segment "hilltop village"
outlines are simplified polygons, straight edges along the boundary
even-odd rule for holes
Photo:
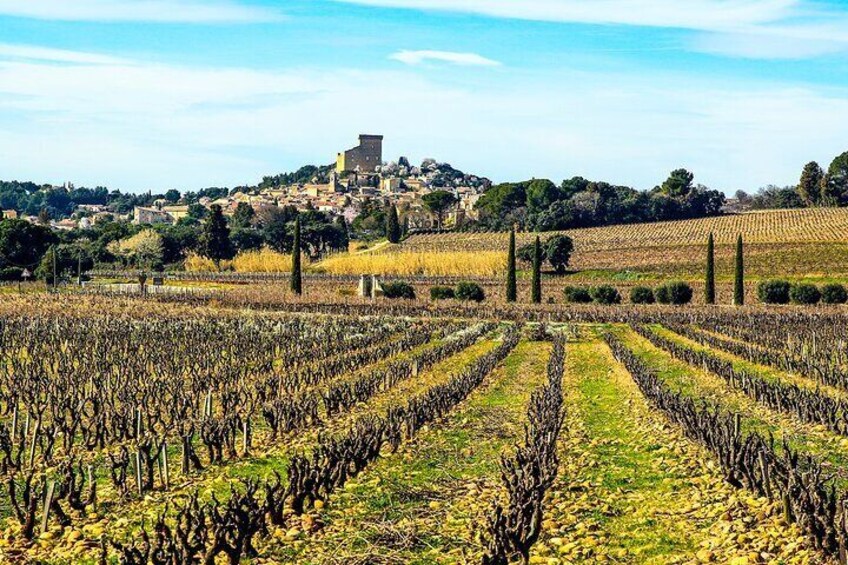
[[[437,190],[444,190],[453,194],[458,204],[444,218],[444,227],[452,227],[466,218],[475,219],[474,205],[491,183],[489,179],[463,173],[446,164],[428,158],[418,166],[413,166],[406,157],[401,157],[395,162],[383,162],[383,135],[359,135],[359,145],[337,154],[335,165],[303,168],[295,174],[265,177],[260,185],[252,189],[241,188],[217,199],[202,197],[197,202],[208,208],[214,205],[221,205],[225,215],[232,215],[240,203],[247,203],[257,212],[277,206],[293,206],[300,210],[311,208],[337,216],[343,216],[350,222],[359,214],[365,201],[375,199],[394,204],[408,219],[409,227],[423,229],[434,227],[434,218],[424,209],[421,199],[424,195]],[[140,224],[174,223],[189,214],[189,206],[161,199],[146,207],[136,206],[133,212],[133,223]]]

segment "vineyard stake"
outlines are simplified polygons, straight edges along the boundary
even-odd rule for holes
[[[16,441],[17,430],[18,424],[17,422],[18,418],[18,412],[17,401],[13,409],[12,420],[11,438],[11,442],[13,446]]]
[[[759,452],[759,461],[763,477],[764,487],[768,498],[771,502],[773,499],[773,494],[771,489],[770,480],[770,476],[768,467],[762,452]]]
[[[163,442],[162,446],[161,457],[161,467],[163,475],[163,480],[165,489],[168,490],[170,481],[169,480],[168,454],[167,451],[167,443]]]
[[[36,423],[35,429],[33,431],[28,462],[28,466],[31,470],[32,466],[33,468],[36,449],[36,441],[39,433],[40,427],[40,418]]]
[[[51,507],[54,494],[55,485],[55,481],[48,481],[43,508],[41,528],[42,532],[47,532],[50,507]]]
[[[138,489],[140,497],[143,493],[142,477],[141,460],[141,454],[138,450],[134,454],[135,477]]]

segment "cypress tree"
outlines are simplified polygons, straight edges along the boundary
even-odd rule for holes
[[[394,205],[390,205],[386,221],[386,236],[389,242],[393,244],[399,243],[401,239],[401,228],[398,216],[397,211]]]
[[[743,240],[741,234],[737,237],[736,254],[735,272],[734,295],[734,305],[739,306],[744,305],[744,270],[743,247]]]
[[[515,230],[513,229],[510,234],[507,268],[507,276],[506,299],[509,302],[515,302],[517,299],[516,263],[516,253]]]
[[[715,304],[715,268],[714,245],[714,236],[710,232],[707,245],[707,253],[705,289],[705,303],[709,305]]]
[[[542,302],[541,273],[541,268],[542,260],[541,245],[539,237],[537,235],[535,242],[534,248],[532,278],[532,302],[538,304]]]
[[[298,216],[295,221],[294,244],[293,242],[292,259],[291,289],[296,295],[302,295],[301,255],[301,226],[300,217]]]
[[[206,257],[214,261],[216,268],[220,268],[220,264],[222,260],[229,259],[233,257],[233,251],[230,239],[230,232],[225,219],[220,205],[213,205],[209,216],[205,221],[200,239],[201,243],[202,254]]]

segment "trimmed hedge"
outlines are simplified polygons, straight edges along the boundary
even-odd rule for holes
[[[656,301],[661,304],[684,305],[691,302],[693,295],[693,289],[688,283],[681,281],[672,281],[660,286],[655,289],[654,294]]]
[[[799,283],[792,286],[790,290],[790,297],[792,302],[796,304],[811,305],[817,304],[821,299],[821,293],[815,285],[807,283]]]
[[[824,285],[821,289],[821,302],[825,304],[844,304],[848,299],[848,292],[844,286],[836,283]]]
[[[609,285],[601,285],[590,289],[589,293],[595,303],[604,305],[619,304],[621,303],[621,296],[617,289]]]
[[[458,283],[455,293],[455,295],[458,300],[467,301],[482,302],[485,298],[485,293],[482,287],[476,283],[465,281],[463,281]]]
[[[394,299],[415,299],[416,295],[413,287],[408,283],[404,281],[398,281],[396,282],[391,282],[383,283],[383,290],[385,298]]]
[[[630,302],[634,304],[653,304],[655,301],[654,293],[650,288],[643,286],[636,286],[630,290]]]
[[[588,289],[581,287],[568,286],[564,288],[564,293],[566,301],[570,303],[588,303],[592,302],[592,297]]]
[[[758,286],[757,291],[758,297],[761,302],[768,304],[788,304],[790,300],[790,292],[791,286],[788,281],[775,279],[761,282]]]
[[[454,299],[456,295],[453,288],[449,287],[439,286],[435,286],[430,289],[430,296],[431,300],[441,300]]]

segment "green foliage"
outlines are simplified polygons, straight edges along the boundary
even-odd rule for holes
[[[290,288],[294,294],[298,295],[302,294],[301,250],[301,226],[300,215],[295,220],[295,224],[292,251],[292,268],[290,284]]]
[[[534,259],[535,251],[535,244],[531,243],[520,247],[517,251],[517,258],[521,260],[524,263],[532,264]],[[545,257],[546,250],[546,246],[541,246],[542,262],[546,261],[546,255]]]
[[[277,207],[262,211],[259,215],[260,232],[265,243],[272,249],[281,253],[286,253],[291,251],[293,242],[292,236],[288,228],[289,224],[293,222],[298,214],[297,210],[292,206]]]
[[[455,205],[457,201],[455,196],[451,193],[443,190],[439,190],[426,194],[422,198],[422,202],[425,208],[431,213],[436,215],[439,229],[441,229],[445,212]]]
[[[815,285],[807,283],[799,283],[791,286],[789,295],[792,302],[796,304],[811,305],[819,303],[822,297],[821,293]]]
[[[389,299],[407,299],[411,300],[416,298],[414,288],[410,284],[404,281],[396,281],[394,282],[387,282],[382,284],[384,296]]]
[[[467,301],[482,302],[485,298],[485,293],[482,287],[476,283],[467,281],[463,281],[458,283],[455,294],[458,300]]]
[[[689,284],[682,281],[672,281],[658,287],[655,291],[655,297],[656,301],[662,304],[683,305],[691,302],[693,295],[693,289]]]
[[[42,226],[32,224],[24,220],[14,219],[0,220],[0,267],[27,267],[32,271],[52,244],[57,243],[57,238],[49,229]]]
[[[653,304],[655,301],[654,293],[650,288],[643,286],[636,286],[631,289],[630,294],[630,302],[634,304]]]
[[[454,289],[450,287],[440,286],[435,286],[430,288],[430,296],[431,300],[443,300],[454,299],[456,296]]]
[[[516,261],[516,250],[515,231],[511,230],[510,235],[507,264],[507,274],[506,297],[506,302],[516,302],[517,298],[517,284]]]
[[[362,202],[360,213],[352,222],[351,227],[355,239],[370,241],[384,237],[386,233],[387,217],[386,208],[378,201],[370,199],[366,199]]]
[[[808,163],[804,166],[797,190],[799,196],[804,203],[809,206],[817,205],[821,201],[822,193],[822,181],[824,177],[824,172],[818,163],[814,161]]]
[[[583,287],[567,286],[564,289],[565,300],[570,303],[588,303],[592,302],[592,297],[588,289]]]
[[[599,285],[601,286],[592,287],[589,292],[594,302],[600,304],[605,305],[620,304],[622,299],[620,293],[615,287],[608,285]]]
[[[826,205],[848,205],[848,152],[844,152],[833,160],[822,183],[822,203]]]
[[[565,272],[565,268],[567,267],[574,248],[573,240],[569,237],[565,235],[557,235],[548,239],[546,243],[546,250],[545,255],[549,263],[553,266],[557,273],[561,274]]]
[[[212,260],[218,265],[220,261],[232,258],[235,252],[229,238],[230,232],[223,214],[221,207],[218,205],[212,205],[209,217],[205,220],[202,233],[200,237],[200,250],[202,255]]]
[[[705,280],[705,304],[711,305],[715,303],[716,298],[715,267],[714,238],[713,234],[711,232],[708,239]]]
[[[402,234],[401,227],[396,209],[394,205],[389,205],[386,223],[386,236],[389,242],[393,244],[396,244],[400,242]]]
[[[694,174],[685,169],[681,168],[673,171],[665,182],[661,185],[661,192],[669,197],[678,199],[687,197],[692,190],[694,178]]]
[[[784,280],[773,279],[771,280],[763,281],[758,285],[757,292],[759,300],[763,303],[770,304],[787,304],[790,300],[790,290],[791,286],[789,282]]]
[[[234,230],[237,229],[244,229],[249,228],[256,214],[252,206],[245,202],[239,202],[234,212],[231,220],[231,224]]]
[[[737,238],[735,261],[734,286],[734,305],[739,306],[744,305],[745,296],[744,283],[744,267],[743,244],[743,240],[741,234]]]
[[[845,287],[846,286],[836,283],[824,285],[821,289],[821,301],[826,304],[844,304],[848,299],[848,292]]]
[[[542,299],[541,273],[542,255],[541,244],[538,235],[535,240],[532,273],[531,299],[533,303],[541,303]]]

